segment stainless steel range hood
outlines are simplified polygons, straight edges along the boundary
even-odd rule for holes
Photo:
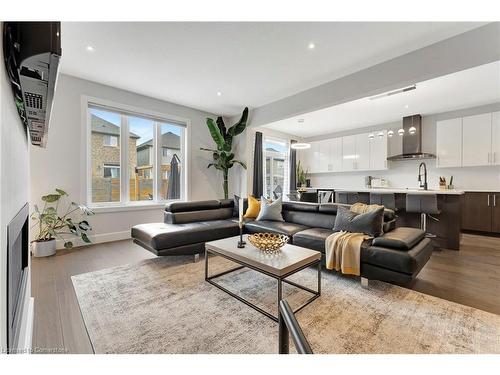
[[[421,115],[417,114],[417,115],[408,116],[403,118],[403,153],[398,155],[388,157],[387,160],[395,161],[400,160],[430,159],[437,157],[433,154],[422,152],[422,120]]]

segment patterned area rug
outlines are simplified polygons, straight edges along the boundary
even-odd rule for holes
[[[87,330],[96,353],[276,353],[278,348],[276,323],[215,287],[204,281],[204,262],[188,263],[187,257],[163,257],[75,276],[72,279]],[[327,271],[322,272],[322,296],[296,314],[314,353],[500,353],[500,316],[381,282],[371,282],[369,289],[363,289],[358,280]],[[244,269],[217,279],[220,283],[269,311],[276,313],[276,280],[253,271]],[[294,308],[310,297],[308,293],[288,285],[284,289],[284,296]],[[316,271],[308,268],[290,279],[315,289]],[[211,273],[230,268],[233,264],[220,258],[210,258]]]

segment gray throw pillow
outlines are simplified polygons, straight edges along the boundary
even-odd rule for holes
[[[344,231],[355,233],[363,233],[373,237],[377,237],[383,234],[383,229],[384,207],[380,207],[379,209],[369,212],[361,214],[358,214],[342,206],[338,206],[333,232]]]
[[[282,199],[281,197],[274,201],[275,202],[269,203],[263,196],[261,199],[261,205],[259,214],[255,221],[261,221],[265,220],[272,221],[278,221],[283,222],[284,220],[281,213],[282,209]]]

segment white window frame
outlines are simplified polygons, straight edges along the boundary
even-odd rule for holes
[[[161,161],[161,147],[158,147],[158,142],[161,136],[161,124],[176,123],[184,127],[181,138],[181,159],[183,163],[183,170],[181,182],[181,197],[178,201],[188,201],[191,195],[190,170],[191,165],[190,145],[191,123],[189,119],[165,113],[149,110],[107,100],[83,95],[81,99],[82,127],[82,160],[86,161],[82,163],[81,178],[83,186],[81,200],[86,202],[95,212],[108,212],[155,208],[162,207],[170,200],[162,199],[159,195],[161,180],[161,164],[155,161]],[[92,202],[92,171],[91,148],[91,116],[89,110],[91,106],[101,107],[102,109],[127,114],[121,116],[120,136],[121,140],[129,138],[129,131],[128,116],[134,116],[148,118],[155,121],[153,142],[156,153],[152,158],[155,174],[153,188],[153,200],[147,201],[130,201],[129,188],[130,169],[128,165],[129,151],[128,142],[119,142],[120,151],[120,167],[126,164],[127,168],[121,168],[120,179],[120,202]]]

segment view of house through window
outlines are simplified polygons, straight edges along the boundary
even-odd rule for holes
[[[121,193],[120,168],[120,159],[121,155],[120,144],[120,138],[121,118],[120,114],[94,108],[90,108],[91,135],[91,153],[92,183],[92,202],[119,202]]]
[[[89,109],[90,115],[91,140],[90,153],[92,168],[91,203],[139,201],[154,201],[178,199],[182,198],[183,180],[183,141],[185,127],[181,124],[157,121],[147,118],[114,112],[91,106]],[[124,126],[128,131],[128,137],[127,142],[120,142],[121,130]],[[128,166],[122,166],[122,155],[126,155]],[[161,138],[156,142],[157,135]],[[160,161],[157,169],[157,160]]]
[[[155,123],[151,120],[138,117],[129,116],[128,119],[130,135],[137,135],[136,144],[130,148],[128,161],[130,170],[130,201],[153,200],[153,179],[154,173],[153,169],[154,159],[153,140]]]
[[[286,191],[287,170],[288,150],[287,141],[273,138],[269,138],[265,137],[263,146],[265,159],[264,174],[265,172],[264,187],[264,191],[267,198],[276,199],[283,195]]]

